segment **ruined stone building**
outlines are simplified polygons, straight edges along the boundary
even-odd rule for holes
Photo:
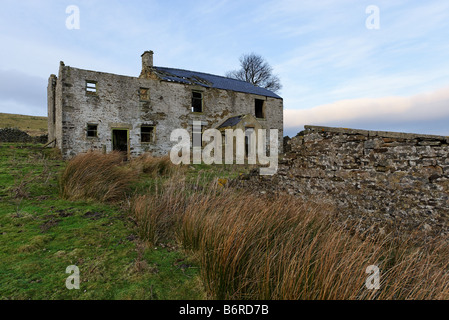
[[[91,150],[99,150],[105,152],[116,150],[124,151],[131,157],[147,152],[156,156],[167,155],[175,142],[170,141],[171,131],[181,127],[192,133],[193,122],[200,121],[203,130],[210,128],[221,128],[236,125],[246,129],[262,128],[279,130],[279,151],[282,151],[283,123],[283,99],[273,92],[246,82],[210,74],[170,68],[153,66],[153,51],[147,51],[142,54],[142,69],[139,77],[133,77],[73,68],[60,61],[59,74],[50,76],[48,86],[48,119],[49,141],[54,141],[66,159],[77,154]]]

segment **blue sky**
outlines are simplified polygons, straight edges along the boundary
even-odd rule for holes
[[[57,73],[60,60],[70,66],[133,76],[139,76],[141,65],[140,55],[146,50],[154,50],[154,65],[201,71],[221,75],[240,66],[238,60],[243,53],[255,52],[263,56],[271,65],[283,84],[280,94],[284,99],[285,134],[292,136],[303,129],[304,124],[449,135],[449,0],[412,1],[400,0],[383,0],[295,1],[289,0],[259,1],[131,1],[91,0],[87,1],[25,0],[17,1],[1,0],[0,25],[0,112],[46,116],[46,90],[48,75]],[[76,5],[80,10],[80,30],[69,30],[66,26],[68,5]],[[368,29],[365,23],[373,17],[366,10],[371,4],[379,9],[379,29]]]

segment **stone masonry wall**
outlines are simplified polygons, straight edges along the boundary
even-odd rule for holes
[[[130,156],[137,156],[144,152],[150,152],[156,156],[166,155],[175,143],[170,141],[170,134],[174,129],[182,128],[192,131],[193,121],[201,121],[205,129],[216,127],[229,117],[244,114],[254,114],[254,99],[264,99],[266,103],[266,119],[258,119],[263,127],[269,129],[279,129],[279,142],[282,147],[283,109],[283,100],[250,94],[152,79],[125,76],[79,69],[67,66],[61,63],[56,85],[49,83],[49,119],[55,119],[56,125],[52,132],[65,158],[69,158],[79,153],[94,149],[112,151],[112,129],[123,128],[129,130]],[[199,90],[203,92],[203,113],[194,113],[191,109],[192,90]],[[150,125],[155,127],[155,141],[151,143],[141,143],[140,130],[141,125]],[[98,124],[98,137],[86,137],[87,123]],[[86,81],[95,81],[97,85],[97,95],[86,94]],[[149,101],[141,101],[138,92],[141,87],[149,89]],[[55,96],[55,103],[50,99]]]
[[[280,162],[278,173],[272,177],[253,176],[252,181],[258,180],[266,188],[290,193],[306,199],[313,199],[319,201],[327,201],[334,204],[341,216],[350,220],[358,221],[362,230],[372,229],[382,233],[398,230],[423,230],[430,233],[439,234],[448,232],[449,202],[449,137],[347,129],[312,126],[305,126],[305,130],[287,142],[289,151]]]

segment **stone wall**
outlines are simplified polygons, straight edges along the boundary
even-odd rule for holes
[[[286,142],[288,151],[280,162],[278,173],[272,177],[262,177],[254,175],[251,180],[268,189],[294,194],[305,199],[313,199],[317,201],[327,201],[334,204],[341,216],[349,220],[358,221],[362,229],[374,229],[382,233],[396,230],[422,230],[436,234],[447,233],[448,229],[449,203],[449,137],[347,129],[312,126],[305,126],[305,130]]]
[[[27,133],[17,128],[0,128],[0,142],[31,143],[46,143],[48,139],[48,135],[46,134],[38,136],[31,136]]]
[[[48,115],[47,119],[48,123],[47,129],[48,127],[48,134],[49,142],[54,140],[55,138],[55,134],[56,112],[56,89],[57,79],[56,75],[52,74],[49,78],[48,82],[47,91],[47,105]]]

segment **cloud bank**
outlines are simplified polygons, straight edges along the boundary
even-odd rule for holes
[[[47,99],[46,94],[47,80],[41,77],[33,76],[17,70],[0,70],[0,112],[34,115],[46,115],[46,105]]]
[[[308,109],[297,110],[289,109],[284,109],[284,124],[286,135],[293,135],[302,130],[304,125],[317,125],[334,126],[378,130],[406,131],[410,132],[449,135],[449,86],[431,92],[418,94],[408,97],[402,97],[396,96],[379,98],[342,100]]]

